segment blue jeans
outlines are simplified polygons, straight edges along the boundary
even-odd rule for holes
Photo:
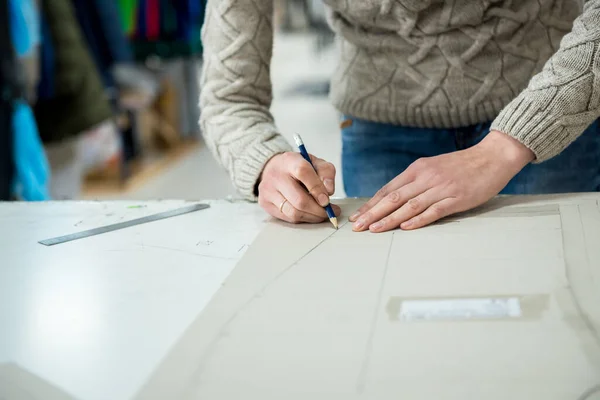
[[[455,129],[438,129],[412,128],[372,122],[345,116],[342,132],[342,166],[345,191],[348,197],[371,197],[384,185],[401,173],[418,158],[434,156],[468,148],[478,143],[489,133],[490,123]],[[506,194],[537,194],[579,192],[600,192],[600,123],[596,121],[573,143],[558,156],[539,164],[529,164],[511,180],[501,193]]]

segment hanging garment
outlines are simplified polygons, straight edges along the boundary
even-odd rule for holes
[[[14,166],[13,143],[14,138],[12,128],[13,104],[14,99],[20,95],[20,91],[17,82],[21,82],[18,76],[17,60],[11,40],[9,4],[7,0],[0,0],[0,200],[8,200],[12,199],[12,185],[15,167]]]
[[[148,40],[158,40],[160,37],[160,0],[146,0],[147,4],[146,13],[146,36]]]
[[[41,137],[44,143],[50,143],[70,138],[95,126],[112,117],[112,111],[96,68],[84,40],[70,0],[41,0],[43,16],[51,37],[53,65],[42,67],[47,71],[52,70],[52,96],[45,98],[39,97],[34,109]],[[42,74],[42,81],[48,77]]]
[[[13,155],[15,168],[12,183],[14,196],[19,199],[29,201],[40,201],[49,199],[48,191],[49,169],[46,157],[40,139],[34,116],[30,106],[23,97],[13,99],[13,111],[11,129],[13,136]],[[34,54],[40,42],[38,10],[32,0],[9,0],[11,39],[17,56],[22,60]],[[28,76],[24,76],[23,85],[24,92],[31,83]]]
[[[117,64],[128,64],[133,62],[133,54],[128,40],[121,25],[114,22],[120,20],[119,11],[115,2],[103,0],[72,0],[78,21],[87,44],[98,70],[102,76],[105,87],[111,87],[115,86],[114,78],[112,74],[112,68]]]
[[[40,66],[40,75],[37,88],[36,98],[45,99],[51,99],[55,97],[55,68],[56,62],[54,52],[54,45],[52,39],[52,35],[46,18],[42,15],[40,16],[41,30]]]
[[[41,142],[33,113],[30,106],[24,100],[20,100],[14,103],[14,109],[12,121],[12,129],[14,133],[14,153],[15,167],[13,183],[13,191],[16,198],[27,201],[42,201],[50,199],[48,188],[50,179],[50,170],[44,149]]]
[[[160,1],[160,13],[161,17],[160,24],[160,38],[163,40],[177,40],[181,26],[178,22],[178,18],[177,11],[174,4],[169,1]]]
[[[120,19],[122,22],[122,26],[125,32],[128,37],[132,37],[136,30],[136,25],[138,4],[138,0],[117,0],[117,5],[119,9]]]
[[[31,54],[34,50],[35,46],[39,45],[40,40],[39,27],[39,13],[33,0],[9,0],[10,26],[11,36],[13,45],[16,52],[19,57],[23,57]]]
[[[200,40],[200,29],[203,23],[206,4],[206,0],[138,0],[133,3],[127,0],[120,0],[118,10],[128,35],[138,41],[154,42],[159,41],[171,41],[196,42]]]

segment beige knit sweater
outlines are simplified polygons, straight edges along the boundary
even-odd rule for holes
[[[322,0],[328,5],[330,23],[340,39],[341,59],[332,80],[331,98],[335,106],[345,114],[373,121],[411,126],[449,128],[493,121],[493,128],[511,135],[529,147],[540,162],[557,155],[583,132],[600,114],[600,0],[549,0]],[[201,82],[201,127],[211,151],[228,171],[235,186],[248,199],[254,199],[254,188],[265,163],[274,155],[292,149],[279,133],[269,111],[272,98],[270,71],[273,37],[272,20],[274,0],[209,0],[203,36],[205,62]]]

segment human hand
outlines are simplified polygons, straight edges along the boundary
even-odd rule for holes
[[[521,169],[534,159],[534,154],[525,146],[512,137],[497,131],[491,131],[482,142],[468,149],[434,157],[419,159],[386,185],[350,218],[354,231],[363,231],[368,229],[373,232],[383,232],[398,228],[409,230],[420,228],[449,215],[479,206],[498,194]]]
[[[336,169],[332,164],[311,155],[312,162],[317,171],[298,153],[292,152],[286,152],[273,157],[267,163],[264,168],[258,190],[259,196],[258,204],[273,217],[292,223],[319,223],[328,219],[327,214],[323,207],[329,204],[329,196],[334,194]],[[334,211],[338,217],[341,211],[338,206],[332,205]]]

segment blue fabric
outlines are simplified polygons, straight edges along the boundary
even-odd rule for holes
[[[50,170],[40,138],[33,113],[29,105],[23,101],[17,101],[14,107],[13,122],[13,131],[15,134],[13,143],[14,147],[13,153],[15,162],[16,174],[14,181],[14,190],[17,197],[27,201],[38,201],[49,200],[48,186],[50,175]]]
[[[433,129],[413,128],[377,123],[349,117],[343,117],[352,121],[347,127],[342,129],[342,167],[345,192],[350,197],[371,197],[384,185],[401,173],[412,163],[421,157],[430,157],[468,148],[480,142],[489,133],[490,123],[457,129]],[[559,155],[543,163],[529,165],[513,178],[501,193],[506,194],[537,194],[600,191],[600,124],[597,120],[573,143]]]
[[[27,201],[40,201],[49,199],[48,189],[49,169],[45,153],[40,138],[34,115],[29,105],[23,100],[16,100],[13,106],[12,124],[13,140],[13,155],[15,166],[15,175],[13,179],[14,193],[20,198]],[[40,25],[37,10],[31,0],[9,0],[11,37],[15,49],[18,56],[23,57],[30,55],[40,42]]]
[[[36,45],[40,45],[40,31],[39,14],[33,0],[9,0],[9,8],[11,25],[10,28],[12,42],[18,57],[24,57],[32,54]]]

